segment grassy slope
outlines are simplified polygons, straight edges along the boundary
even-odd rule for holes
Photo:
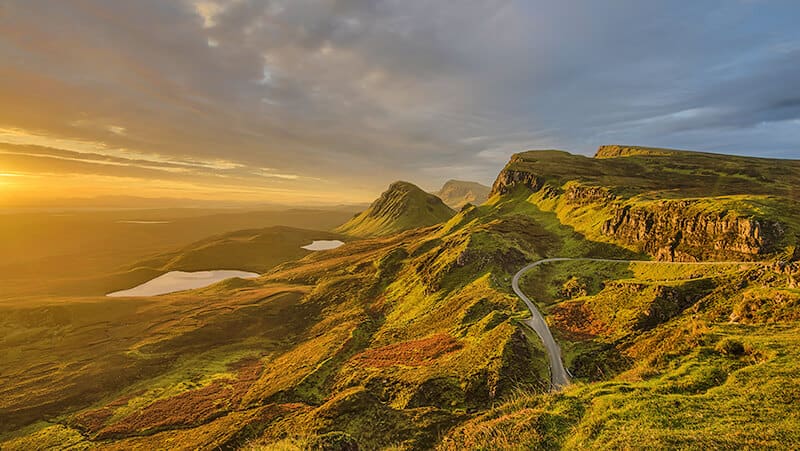
[[[395,182],[367,209],[336,229],[336,231],[353,236],[364,237],[384,236],[415,228],[428,226],[440,223],[451,217],[455,213],[436,196],[425,192],[416,186],[407,182]]]
[[[284,265],[258,281],[231,281],[203,290],[140,300],[55,299],[3,305],[2,340],[4,394],[0,415],[3,431],[17,430],[3,448],[23,448],[33,440],[44,443],[78,437],[83,445],[146,446],[169,439],[188,448],[238,442],[259,433],[265,442],[278,439],[289,426],[299,438],[344,429],[369,447],[405,442],[406,446],[430,446],[440,434],[472,412],[508,395],[517,383],[543,387],[544,356],[513,319],[525,313],[516,298],[497,288],[497,280],[527,258],[516,246],[534,249],[539,235],[531,232],[518,236],[501,228],[519,226],[494,219],[476,225],[475,236],[463,229],[440,235],[436,229],[424,229],[385,239],[356,242]],[[231,416],[273,416],[258,429],[230,427]],[[376,429],[362,418],[362,410],[384,419],[387,429]],[[250,365],[253,377],[239,375],[237,368]],[[198,431],[190,436],[179,431],[190,426]]]
[[[208,289],[122,303],[127,308],[109,309],[109,299],[61,299],[0,305],[0,361],[11,363],[0,371],[4,392],[0,400],[0,431],[3,450],[72,443],[77,447],[150,448],[248,447],[255,449],[292,449],[326,441],[354,440],[367,449],[393,447],[397,449],[651,447],[717,448],[798,445],[797,341],[800,276],[772,267],[733,266],[701,267],[568,263],[542,267],[523,286],[541,306],[565,352],[567,364],[577,376],[576,384],[560,394],[546,394],[547,362],[537,340],[516,322],[528,313],[508,288],[511,275],[529,260],[558,255],[640,258],[639,254],[611,243],[599,241],[542,205],[526,189],[518,189],[478,207],[466,208],[439,226],[356,242],[281,265],[257,281],[228,281]]]
[[[454,430],[441,445],[442,450],[469,447],[504,448],[522,444],[526,447],[603,448],[670,448],[725,449],[733,447],[763,447],[796,448],[800,442],[800,412],[797,387],[800,290],[793,288],[796,277],[774,268],[750,265],[723,265],[716,267],[569,262],[545,267],[528,279],[524,289],[540,302],[565,352],[566,365],[577,378],[574,385],[558,395],[526,394]],[[685,302],[682,309],[666,309],[677,303]]]
[[[438,446],[442,449],[621,448],[662,448],[725,449],[736,447],[796,448],[800,442],[797,379],[798,366],[797,333],[800,326],[800,273],[796,267],[724,265],[710,267],[569,262],[540,266],[523,281],[523,288],[539,303],[563,348],[566,362],[577,382],[561,394],[525,393],[453,429]],[[721,164],[720,157],[659,150],[655,154],[670,153],[668,160],[638,148],[632,155],[599,161],[558,152],[525,153],[508,167],[545,177],[544,183],[563,195],[572,185],[600,186],[624,202],[641,205],[661,199],[705,196],[698,203],[699,210],[716,211],[735,209],[747,215],[778,219],[795,230],[798,219],[796,181],[798,163],[735,158]],[[597,243],[613,243],[598,230],[608,215],[601,202],[571,203],[547,190],[534,193],[521,188],[490,200],[497,210],[524,213],[552,230],[571,230],[562,234],[564,255],[593,255],[592,248],[609,257],[614,254]],[[617,258],[627,250],[616,249]]]
[[[786,232],[779,246],[791,252],[797,244],[800,220],[800,160],[779,160],[721,155],[663,149],[624,148],[619,157],[615,151],[602,158],[591,158],[560,151],[533,151],[516,154],[504,171],[518,171],[534,175],[545,188],[532,194],[529,200],[543,210],[555,213],[561,223],[571,226],[592,240],[614,243],[638,251],[636,246],[616,240],[601,231],[603,223],[612,217],[613,211],[627,207],[642,210],[656,209],[682,211],[686,217],[701,215],[753,218],[771,220],[780,219]],[[592,192],[593,198],[570,198],[574,195],[587,196],[586,191],[600,188]],[[669,208],[669,202],[687,201],[690,206],[678,205]],[[686,249],[691,254],[703,253],[702,249]],[[604,148],[598,154],[603,157]]]
[[[543,352],[535,338],[516,322],[528,312],[507,287],[511,274],[528,260],[559,252],[613,252],[613,245],[583,243],[580,237],[553,221],[550,214],[540,212],[544,227],[531,217],[535,206],[510,198],[494,205],[464,210],[443,225],[350,244],[284,264],[257,281],[232,281],[204,290],[132,301],[130,310],[114,309],[115,316],[103,316],[112,299],[86,299],[98,312],[89,316],[73,313],[82,303],[63,298],[5,306],[3,348],[14,371],[3,372],[12,396],[0,408],[16,422],[3,425],[7,431],[36,419],[51,418],[58,426],[36,423],[12,435],[59,441],[65,434],[80,434],[82,442],[126,445],[169,437],[189,447],[212,443],[192,441],[177,430],[186,427],[214,430],[214,440],[221,440],[216,424],[231,426],[221,419],[270,406],[283,412],[261,430],[248,430],[248,436],[260,435],[262,444],[282,439],[288,427],[299,440],[342,429],[368,447],[398,444],[407,447],[432,446],[443,431],[512,394],[519,386],[546,388],[547,370]],[[254,381],[240,383],[234,367],[255,359],[261,366]],[[207,392],[230,386],[239,404],[221,404]],[[261,302],[267,292],[277,297],[288,290],[293,294],[279,312],[272,302]],[[376,429],[355,412],[364,409],[385,420],[386,429]],[[113,390],[101,382],[115,379],[122,366],[126,375]],[[185,404],[208,415],[198,417],[179,414]],[[283,329],[273,330],[262,321],[277,321],[291,317]],[[52,351],[40,344],[54,334],[61,337]],[[57,306],[61,311],[52,325],[42,322]],[[75,352],[79,343],[98,343],[85,352]],[[224,440],[237,442],[235,427]],[[93,361],[91,372],[80,361]],[[86,377],[100,382],[88,387]],[[177,363],[169,363],[176,354],[182,356]]]
[[[204,290],[123,302],[129,309],[107,309],[113,299],[59,299],[6,305],[3,317],[3,360],[12,363],[2,373],[9,394],[0,409],[6,431],[17,430],[6,447],[22,447],[26,440],[56,440],[80,436],[81,443],[129,446],[172,440],[188,447],[240,442],[246,436],[267,444],[284,438],[287,429],[299,440],[342,429],[367,446],[429,447],[450,427],[512,395],[520,387],[546,388],[547,367],[537,339],[516,323],[528,313],[507,287],[511,274],[526,262],[553,253],[628,254],[609,244],[589,243],[531,204],[510,196],[485,207],[465,209],[442,226],[416,230],[386,238],[360,241],[284,264],[258,281],[229,281]],[[227,419],[234,415],[271,415],[275,409],[281,413],[258,428],[233,429]],[[386,428],[374,428],[359,411],[384,419]],[[253,377],[244,378],[236,368],[254,361]],[[46,417],[58,425],[36,422],[19,431],[17,427]],[[189,438],[178,431],[189,426],[199,431]],[[92,305],[92,314],[77,313],[82,304]],[[223,401],[212,394],[218,392],[235,401]]]

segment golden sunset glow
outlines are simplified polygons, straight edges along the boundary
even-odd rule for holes
[[[334,191],[288,185],[287,182],[312,182],[323,186],[327,182],[321,178],[281,172],[275,169],[261,167],[253,168],[221,158],[200,159],[192,158],[177,158],[151,153],[143,153],[120,147],[112,147],[104,142],[58,138],[17,129],[0,129],[0,168],[4,171],[0,176],[0,185],[5,191],[3,198],[4,206],[42,205],[63,199],[88,199],[107,196],[186,199],[212,201],[291,203],[295,202],[322,203],[341,203],[343,198],[349,201],[365,201],[369,196],[362,191],[345,188]],[[115,134],[124,134],[124,127],[113,127],[108,130]]]
[[[188,0],[149,2],[9,2],[0,7],[0,170],[43,176],[14,183],[16,205],[35,199],[58,204],[60,198],[118,195],[210,199],[250,202],[362,203],[380,193],[387,180],[410,180],[431,191],[450,178],[491,183],[506,156],[525,149],[561,148],[587,155],[602,143],[629,142],[767,157],[798,157],[797,101],[784,93],[797,91],[797,38],[739,29],[739,17],[763,14],[754,2],[735,2],[714,14],[720,34],[674,33],[677,9],[615,4],[597,13],[599,6],[490,1],[457,8],[444,3],[424,6],[391,2],[367,7],[358,2]],[[617,25],[647,23],[654,16],[664,17],[658,33],[641,33]],[[582,31],[552,39],[551,34],[563,27]],[[630,33],[648,37],[646,42],[629,39]]]
[[[800,0],[0,0],[0,450],[342,450],[800,450]]]

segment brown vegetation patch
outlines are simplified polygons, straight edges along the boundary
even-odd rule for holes
[[[204,423],[220,415],[228,405],[227,400],[233,394],[226,382],[218,380],[208,386],[195,390],[188,391],[172,397],[158,400],[141,410],[102,430],[98,436],[100,439],[132,435],[146,431],[164,429],[174,426],[191,426]]]
[[[140,395],[144,392],[142,391],[116,399],[102,408],[85,411],[73,417],[71,425],[83,431],[94,434],[101,430],[112,416],[117,408],[126,405],[128,401],[136,396]]]
[[[462,348],[462,344],[449,335],[443,333],[433,335],[423,339],[404,342],[367,350],[353,357],[352,361],[359,365],[380,368],[396,365],[419,366],[429,364],[441,356]]]
[[[148,450],[163,449],[191,451],[201,449],[207,450],[226,449],[239,449],[253,437],[260,434],[260,430],[271,423],[284,417],[308,410],[310,408],[303,404],[272,404],[252,409],[231,412],[224,416],[194,428],[156,432],[150,435],[131,437],[114,442],[103,442],[101,448],[111,450]]]
[[[75,416],[70,423],[81,430],[94,434],[101,430],[105,425],[108,420],[114,415],[114,409],[110,407],[103,407],[103,408],[87,411]]]
[[[594,317],[592,313],[583,302],[563,302],[553,308],[550,317],[555,328],[564,333],[569,340],[574,341],[581,341],[590,340],[599,335],[602,335],[608,332],[608,326]]]
[[[244,359],[232,365],[231,368],[236,370],[237,379],[231,385],[232,395],[230,401],[230,405],[234,407],[239,407],[243,398],[253,385],[259,378],[263,370],[263,365],[261,361],[257,359]]]
[[[242,399],[260,375],[263,367],[258,359],[246,359],[231,365],[231,369],[236,369],[237,378],[233,380],[229,379],[219,379],[204,387],[188,391],[169,398],[160,399],[100,431],[98,438],[107,438],[134,435],[149,431],[168,429],[172,427],[183,427],[199,425],[212,420],[229,411],[239,408]],[[110,408],[105,407],[96,412],[103,411]],[[101,418],[103,414],[97,413],[96,417]],[[107,421],[107,417],[101,421]]]
[[[522,407],[515,411],[496,411],[470,420],[450,431],[437,446],[437,451],[458,451],[472,449],[521,449],[520,443],[524,443],[528,449],[555,449],[560,448],[552,440],[551,432],[553,418],[542,409],[537,409],[526,407]],[[567,420],[563,417],[555,417],[562,421]]]

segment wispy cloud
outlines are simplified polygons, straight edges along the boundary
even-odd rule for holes
[[[5,3],[0,18],[0,143],[37,146],[77,153],[17,154],[15,164],[41,170],[48,164],[66,170],[201,180],[223,179],[266,189],[305,189],[311,181],[329,191],[369,198],[392,179],[410,179],[431,187],[449,178],[474,178],[488,183],[513,151],[551,146],[590,154],[600,144],[618,142],[800,158],[796,122],[800,117],[800,65],[800,30],[795,23],[800,7],[796,2],[570,1],[469,0],[459,3],[387,0],[232,0],[107,2],[100,0],[30,1]]]

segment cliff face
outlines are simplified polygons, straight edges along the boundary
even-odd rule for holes
[[[643,251],[661,260],[678,261],[693,261],[711,259],[750,260],[777,251],[777,244],[783,236],[784,230],[779,222],[747,217],[740,217],[732,213],[709,213],[696,209],[696,202],[683,200],[684,201],[666,201],[647,208],[637,208],[629,206],[618,207],[613,210],[613,217],[605,222],[602,227],[603,234],[628,245],[634,245]]]
[[[543,187],[544,183],[544,179],[529,171],[511,169],[508,167],[500,172],[492,187],[491,195],[498,194],[502,195],[511,191],[518,186],[523,186],[533,191],[537,191]],[[513,156],[508,166],[521,161],[518,156]]]
[[[564,192],[564,197],[567,203],[574,205],[600,204],[604,205],[617,199],[617,196],[611,193],[607,188],[595,186],[589,186],[577,184],[570,184]]]
[[[778,213],[758,214],[763,198],[751,205],[745,193],[737,193],[737,200],[707,190],[704,197],[698,181],[699,175],[692,179],[691,173],[709,174],[711,170],[694,161],[717,166],[728,165],[726,171],[736,172],[735,161],[708,154],[700,154],[700,161],[690,152],[616,146],[602,146],[594,159],[578,157],[567,159],[561,154],[531,152],[515,155],[493,183],[492,194],[504,195],[522,186],[539,195],[531,200],[541,203],[540,208],[555,210],[561,222],[588,236],[604,241],[609,241],[650,255],[660,260],[679,261],[723,260],[756,260],[778,254],[792,232],[782,216],[793,217],[796,207],[788,208],[795,201],[778,196],[767,199]],[[683,159],[680,169],[684,179],[674,180],[663,168],[674,163],[675,156]],[[736,189],[735,180],[719,179],[715,186]]]
[[[612,158],[639,155],[664,156],[677,152],[676,151],[668,149],[648,148],[635,146],[609,145],[604,145],[599,147],[595,155],[595,158]]]

